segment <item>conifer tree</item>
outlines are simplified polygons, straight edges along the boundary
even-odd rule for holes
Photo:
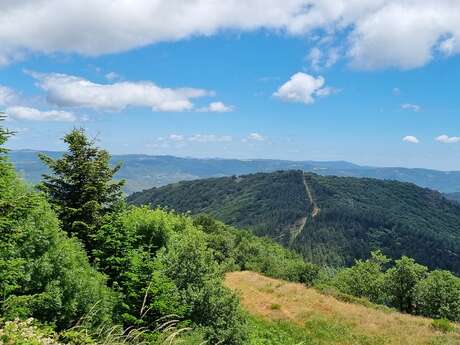
[[[83,129],[74,129],[62,139],[68,146],[68,150],[60,159],[54,159],[44,154],[40,154],[40,158],[51,170],[52,174],[43,175],[43,180],[39,188],[46,193],[50,201],[54,205],[63,227],[69,234],[77,237],[81,240],[90,255],[93,248],[91,244],[94,233],[101,221],[103,216],[116,210],[122,202],[122,188],[124,180],[114,182],[113,177],[122,166],[118,165],[111,167],[109,163],[110,157],[108,152],[97,147],[94,140],[89,139]]]
[[[12,135],[14,133],[1,126],[0,127],[0,159],[2,159],[2,155],[4,155],[7,151],[8,150],[3,147],[3,143],[4,145],[8,139],[8,137]],[[4,113],[2,112],[0,112],[0,122],[3,121],[4,121],[5,117]]]

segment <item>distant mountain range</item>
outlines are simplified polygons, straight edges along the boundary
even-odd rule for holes
[[[238,176],[185,181],[136,193],[128,197],[128,202],[138,205],[146,204],[156,207],[165,207],[180,212],[189,212],[193,214],[209,214],[226,223],[241,228],[248,228],[258,236],[267,236],[300,253],[309,261],[336,266],[352,264],[355,259],[366,258],[371,250],[380,249],[387,255],[393,258],[407,255],[432,268],[441,268],[460,273],[460,204],[446,199],[438,192],[409,183],[362,178],[325,176],[294,170]]]
[[[184,180],[191,180],[203,178],[239,175],[260,172],[271,172],[279,170],[302,170],[308,172],[312,172],[322,175],[328,175],[358,177],[366,177],[401,181],[414,183],[420,186],[437,190],[444,193],[451,193],[460,192],[460,171],[452,171],[448,172],[426,169],[414,169],[394,167],[379,167],[361,166],[343,161],[303,161],[269,160],[253,159],[255,160],[181,158],[172,156],[155,156],[133,154],[129,155],[113,155],[113,162],[122,162],[123,166],[117,177],[127,179],[126,191],[128,194],[148,188],[161,186]],[[11,159],[24,178],[32,183],[36,183],[41,179],[41,175],[47,172],[46,168],[40,161],[37,156],[38,151],[28,150],[19,150],[10,152]],[[61,156],[61,152],[44,152],[54,157]]]

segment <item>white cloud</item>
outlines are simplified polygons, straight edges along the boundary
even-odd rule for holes
[[[231,112],[233,109],[233,107],[225,105],[223,102],[212,102],[206,107],[197,109],[197,111],[202,112]]]
[[[251,133],[247,136],[246,141],[264,141],[267,139],[264,136],[258,133],[254,132],[255,133]]]
[[[125,1],[101,0],[86,1],[76,0],[23,0],[19,1],[2,1],[0,16],[0,64],[4,64],[21,58],[29,52],[50,53],[75,53],[93,56],[124,51],[159,42],[174,41],[195,36],[209,36],[227,29],[242,31],[265,29],[293,35],[303,35],[320,32],[325,32],[319,42],[327,45],[339,44],[355,67],[369,69],[391,67],[407,69],[419,67],[429,62],[438,51],[446,55],[454,55],[460,53],[460,22],[457,17],[460,12],[460,1],[454,0],[231,0],[224,1],[206,0],[147,0]]]
[[[448,144],[451,143],[459,143],[460,141],[460,137],[448,137],[450,136],[443,134],[445,135],[441,135],[435,138],[435,140],[439,142]]]
[[[57,110],[43,111],[35,108],[20,106],[14,106],[6,108],[6,113],[9,117],[22,120],[43,121],[53,121],[68,122],[72,122],[76,120],[76,116],[70,112]]]
[[[323,87],[325,83],[325,79],[321,76],[316,78],[310,75],[300,72],[293,75],[290,80],[283,84],[273,95],[282,100],[288,102],[299,102],[307,104],[315,103],[315,96],[327,96],[335,92],[335,88]]]
[[[177,134],[170,134],[168,137],[169,140],[174,141],[184,141],[185,137],[183,135]]]
[[[18,97],[15,91],[5,86],[0,85],[0,106],[5,106],[11,104],[16,101]]]
[[[38,80],[38,85],[47,92],[47,100],[51,103],[61,107],[83,107],[104,110],[120,111],[129,106],[146,107],[150,107],[154,111],[183,111],[192,110],[194,106],[191,99],[208,96],[213,96],[214,92],[201,89],[191,88],[162,88],[149,81],[131,82],[126,81],[109,84],[98,84],[82,78],[74,76],[54,73],[52,74],[44,74],[32,72],[27,72],[32,76]]]
[[[193,142],[205,143],[214,142],[230,142],[234,139],[230,136],[228,135],[218,136],[220,135],[210,134],[197,134],[187,138],[189,139],[186,140]]]
[[[205,134],[196,134],[187,136],[180,134],[171,134],[165,137],[158,137],[156,141],[161,142],[163,147],[168,146],[171,144],[178,144],[182,145],[187,142],[204,143],[232,142],[233,140],[232,136],[227,135]]]
[[[419,139],[417,137],[413,136],[408,135],[410,136],[406,136],[401,139],[405,142],[410,143],[417,144],[419,143]]]
[[[401,90],[399,88],[395,87],[396,88],[393,88],[392,92],[394,96],[400,96],[401,94]]]
[[[307,59],[310,63],[310,67],[314,70],[316,71],[320,69],[320,66],[323,55],[321,50],[317,47],[313,47],[315,48],[312,48],[307,56]]]
[[[119,80],[121,77],[118,73],[114,72],[110,72],[106,74],[105,73],[105,77],[108,81],[112,81]]]
[[[334,65],[340,59],[340,54],[337,48],[330,48],[328,51],[324,52],[318,47],[313,47],[308,54],[306,58],[310,64],[310,68],[314,71],[318,71],[324,68],[328,68]]]
[[[421,107],[421,106],[415,104],[405,103],[407,104],[402,104],[401,107],[404,110],[410,110],[416,112],[420,112],[422,108]]]

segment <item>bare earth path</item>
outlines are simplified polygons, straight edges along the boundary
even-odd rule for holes
[[[303,183],[307,197],[308,197],[309,201],[312,206],[312,210],[310,214],[303,217],[296,222],[293,227],[294,228],[291,232],[291,240],[290,238],[291,243],[298,237],[304,228],[310,216],[312,220],[313,219],[320,213],[320,209],[317,205],[313,197],[309,186],[306,180],[305,175],[306,174],[302,173]]]

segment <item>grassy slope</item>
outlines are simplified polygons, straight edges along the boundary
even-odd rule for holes
[[[251,324],[252,344],[262,345],[281,344],[286,345],[305,344],[325,345],[329,344],[346,345],[375,345],[379,344],[392,345],[447,345],[460,344],[460,327],[456,324],[454,332],[446,334],[437,331],[432,328],[430,319],[402,314],[392,311],[369,308],[360,305],[341,302],[330,296],[323,295],[315,290],[302,285],[269,278],[256,273],[246,271],[230,273],[226,275],[226,285],[239,294],[243,307],[252,315]]]

